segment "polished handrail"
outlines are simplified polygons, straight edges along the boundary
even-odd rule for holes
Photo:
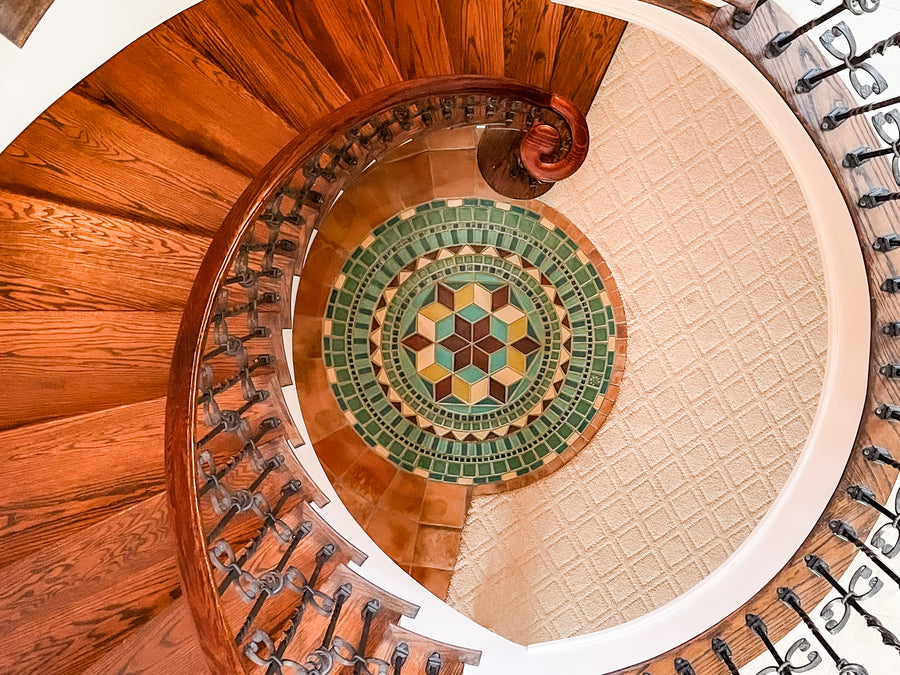
[[[586,156],[588,137],[586,121],[571,104],[548,92],[509,79],[474,76],[443,76],[405,82],[372,92],[348,103],[301,134],[279,152],[247,186],[217,232],[200,267],[185,308],[175,345],[169,379],[166,412],[166,463],[169,504],[184,592],[195,618],[201,644],[215,673],[243,672],[242,660],[232,641],[217,593],[200,514],[199,491],[196,478],[196,452],[195,415],[199,400],[197,385],[206,343],[205,338],[215,312],[219,292],[240,249],[244,237],[275,193],[337,135],[365,123],[377,114],[430,96],[479,95],[519,101],[557,114],[565,127],[554,131],[558,138],[568,132],[562,159],[534,158],[538,181],[557,180],[576,171]],[[522,153],[523,165],[534,157],[526,148],[539,148],[542,154],[551,150],[544,145],[533,143],[527,129]],[[546,136],[545,123],[532,122]]]

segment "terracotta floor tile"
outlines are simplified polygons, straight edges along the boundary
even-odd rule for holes
[[[462,530],[456,529],[427,526],[423,525],[419,529],[414,551],[413,564],[420,566],[431,567],[448,570],[453,570],[458,555]]]
[[[434,481],[430,481],[426,484],[420,520],[424,524],[441,525],[459,528],[463,527],[467,510],[468,487]]]
[[[393,465],[371,451],[366,451],[358,459],[344,475],[343,482],[357,491],[369,501],[376,504],[386,490],[397,471]]]
[[[449,570],[444,570],[428,567],[417,567],[415,566],[410,568],[410,575],[437,597],[442,600],[446,600],[447,594],[452,576],[453,572]]]
[[[293,325],[293,356],[295,360],[306,358],[322,359],[322,333],[323,327],[322,318],[299,315],[295,315]]]
[[[362,454],[368,451],[363,441],[351,427],[345,426],[316,442],[315,449],[318,456],[326,470],[339,478],[357,461]]]
[[[444,198],[466,196],[473,193],[476,185],[476,176],[478,172],[474,148],[465,150],[451,150],[443,152],[431,159],[431,173],[436,190],[436,196]]]
[[[335,489],[342,502],[357,522],[365,529],[370,519],[375,510],[375,505],[351,488],[338,481],[335,485]]]
[[[409,543],[416,535],[417,524],[412,520],[398,515],[390,510],[376,507],[366,527],[366,531],[379,547],[393,560],[399,564],[409,563]]]

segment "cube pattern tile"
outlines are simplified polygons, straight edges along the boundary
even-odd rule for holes
[[[323,335],[323,357],[333,394],[356,432],[374,450],[400,468],[439,481],[475,486],[518,479],[558,459],[576,441],[583,443],[599,426],[598,410],[608,415],[617,387],[610,387],[614,371],[624,368],[624,348],[624,314],[607,267],[593,246],[567,222],[556,223],[529,209],[487,199],[436,200],[404,211],[376,228],[348,258],[334,284],[326,310]]]

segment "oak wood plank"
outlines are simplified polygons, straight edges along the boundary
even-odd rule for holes
[[[184,40],[167,25],[163,25],[137,40],[104,64],[77,86],[76,90],[117,110],[125,116],[197,152],[248,175],[256,174],[273,155],[298,132],[235,80]]]
[[[504,76],[503,20],[503,4],[495,0],[438,0],[455,72],[459,74],[478,74]]]
[[[352,98],[402,80],[401,73],[393,59],[364,0],[274,0],[290,23],[299,31],[305,41],[347,94]]]
[[[23,47],[28,38],[54,0],[5,0],[0,5],[0,33],[19,47]]]
[[[83,675],[170,675],[180,673],[204,675],[210,672],[201,648],[187,602],[182,596],[144,626],[135,631],[123,642],[91,666]]]
[[[92,526],[126,507],[164,490],[163,432],[165,400],[160,398],[117,408],[0,432],[0,497],[3,515],[0,539],[0,567],[10,564],[53,542]]]
[[[182,308],[210,239],[131,220],[127,220],[53,202],[0,190],[0,247],[5,252],[0,258],[0,310],[98,310],[103,309],[176,310]]]
[[[625,21],[568,6],[564,11],[561,33],[556,53],[549,87],[551,91],[571,99],[582,113],[586,114],[606,73],[627,24]]]
[[[80,94],[66,93],[24,131],[0,156],[0,171],[6,187],[15,191],[56,199],[78,206],[125,218],[132,218],[194,233],[211,233],[216,230],[248,181],[246,177],[231,169],[183,147]]]
[[[453,73],[449,47],[445,33],[438,0],[367,0],[367,5],[388,48],[404,79],[410,79]]]
[[[0,312],[0,371],[3,381],[0,411],[0,429],[85,413],[160,397],[165,394],[174,340],[181,318],[181,312],[160,313],[121,311],[93,312],[55,312],[51,311],[9,312]]]
[[[67,672],[80,672],[125,638],[132,631],[153,618],[180,594],[165,497],[161,494],[109,518],[84,533],[78,533],[3,570],[17,581],[0,589],[0,623],[5,628],[0,634],[0,672],[46,673],[48,664],[65,665]]]
[[[295,128],[304,129],[349,100],[313,52],[269,0],[254,2],[247,0],[207,0],[192,7],[170,20],[167,25],[182,38],[194,46]]]
[[[503,0],[504,32],[505,76],[543,88],[550,88],[554,61],[559,43],[565,10],[565,6],[553,4],[551,0]]]

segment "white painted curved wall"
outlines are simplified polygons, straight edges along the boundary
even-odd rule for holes
[[[807,198],[821,247],[829,305],[829,354],[822,400],[806,447],[786,487],[762,523],[730,559],[694,589],[665,606],[637,620],[595,634],[523,648],[497,636],[449,608],[407,576],[375,546],[337,499],[308,445],[297,453],[334,500],[322,514],[371,557],[360,571],[375,583],[422,606],[418,619],[406,622],[409,627],[435,638],[484,650],[482,673],[608,672],[667,651],[712,625],[742,604],[781,568],[811,528],[837,483],[854,439],[865,393],[868,358],[868,294],[862,261],[845,204],[818,153],[790,111],[753,67],[709,31],[687,20],[634,0],[569,0],[569,4],[627,19],[663,34],[699,58],[733,86],[761,118],[786,155]],[[0,42],[0,90],[8,93],[0,104],[0,148],[6,147],[37,115],[88,73],[139,36],[195,2],[186,0],[56,0],[21,52],[10,43]],[[295,415],[300,419],[295,392],[287,388]],[[290,355],[290,334],[285,335]]]

